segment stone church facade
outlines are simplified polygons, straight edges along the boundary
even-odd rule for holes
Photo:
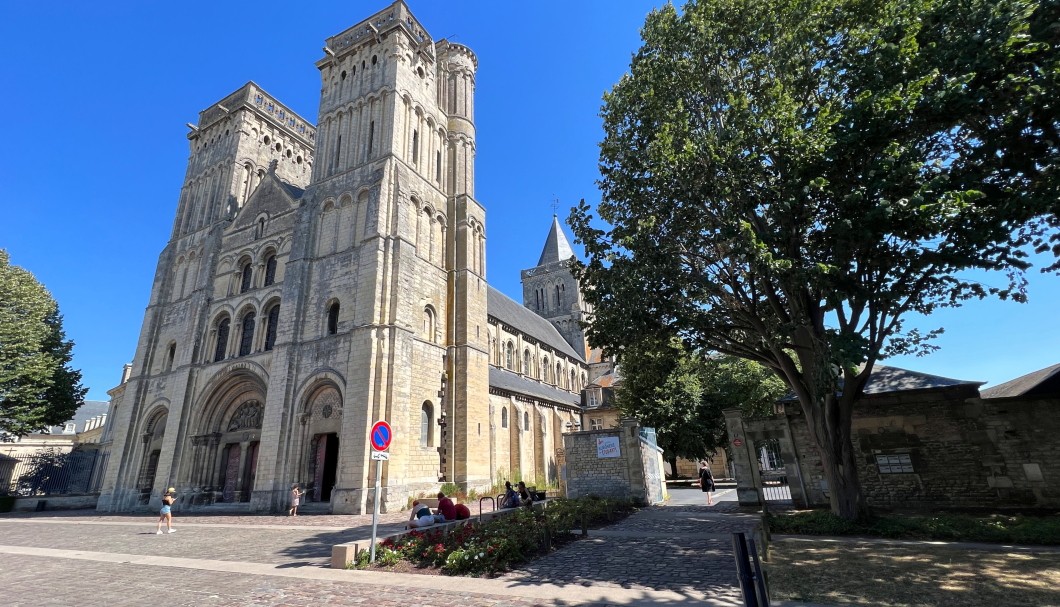
[[[318,64],[322,79],[318,125],[312,125],[251,81],[202,112],[188,136],[191,151],[170,239],[160,256],[133,363],[111,395],[114,438],[98,509],[123,510],[156,506],[164,489],[173,486],[189,502],[243,504],[251,511],[282,511],[292,482],[337,513],[361,513],[370,508],[374,477],[367,432],[376,420],[388,420],[396,434],[381,478],[383,508],[403,508],[409,496],[436,490],[442,480],[478,490],[513,477],[540,483],[557,481],[556,451],[580,414],[580,390],[590,381],[584,334],[578,324],[589,312],[565,263],[572,251],[555,219],[537,266],[523,272],[523,306],[486,283],[486,212],[474,193],[475,132],[474,95],[477,59],[469,48],[444,40],[434,41],[401,0],[327,41]]]

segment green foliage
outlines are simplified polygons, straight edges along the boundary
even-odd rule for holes
[[[650,14],[641,33],[643,42],[626,75],[605,95],[600,159],[602,196],[597,223],[584,201],[569,219],[575,236],[586,248],[587,262],[576,269],[595,314],[587,335],[594,344],[620,356],[644,336],[676,333],[692,351],[715,351],[758,362],[781,376],[798,397],[823,460],[834,510],[851,519],[866,513],[850,442],[850,414],[875,362],[890,355],[930,352],[933,333],[904,329],[902,319],[991,294],[1023,301],[1028,242],[1043,238],[1060,208],[1060,139],[1055,101],[1060,95],[1058,3],[1045,0],[692,0],[680,12],[669,4]],[[1005,272],[1008,284],[992,288],[965,278],[967,269]]]
[[[713,455],[728,442],[722,410],[729,408],[740,408],[749,416],[772,411],[772,406],[787,390],[775,374],[756,363],[727,356],[705,356],[689,352],[677,338],[647,337],[624,349],[619,359],[623,379],[615,394],[617,404],[624,414],[639,419],[643,425],[656,428],[659,445],[669,458],[705,459]]]
[[[73,341],[66,340],[57,304],[45,288],[26,270],[9,264],[9,255],[0,249],[0,433],[22,436],[68,421],[82,404],[87,390],[80,385],[81,373],[68,366],[72,356]]]
[[[1006,542],[1024,544],[1060,545],[1060,517],[992,514],[979,516],[968,514],[901,515],[895,514],[870,517],[859,521],[850,521],[825,511],[810,511],[790,514],[767,514],[770,531],[777,534],[828,535],[854,535],[898,539],[963,541],[986,542]]]
[[[561,499],[549,502],[545,509],[519,509],[481,524],[471,521],[452,527],[413,530],[395,539],[387,538],[376,547],[379,566],[390,566],[403,559],[418,567],[439,568],[446,573],[454,575],[494,575],[531,558],[542,550],[552,548],[547,542],[573,538],[572,530],[579,529],[583,520],[590,526],[596,526],[628,514],[633,508],[629,501],[599,499],[593,497],[574,500]],[[368,568],[369,551],[362,551],[347,568]]]
[[[451,496],[457,495],[461,492],[460,487],[454,483],[448,482],[442,484],[439,491],[448,497],[453,497]]]

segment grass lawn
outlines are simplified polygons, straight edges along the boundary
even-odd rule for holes
[[[827,540],[773,539],[767,567],[771,600],[796,600],[841,605],[893,607],[1031,607],[1060,607],[1060,551],[1032,553],[999,548],[978,550],[925,543],[873,543],[849,540],[831,542]]]

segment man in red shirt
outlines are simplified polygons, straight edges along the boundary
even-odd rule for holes
[[[444,516],[444,521],[453,521],[457,519],[456,507],[453,501],[444,495],[444,493],[440,492],[437,494],[438,500],[438,513]]]

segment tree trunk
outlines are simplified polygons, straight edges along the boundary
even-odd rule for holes
[[[851,421],[853,405],[853,396],[845,394],[842,398],[829,394],[819,398],[820,404],[801,402],[812,437],[817,445],[828,486],[828,491],[831,509],[834,514],[848,520],[864,519],[870,512],[862,494],[851,435]]]
[[[671,469],[671,478],[674,479],[678,478],[677,459],[677,455],[667,454],[667,461],[670,465]]]

